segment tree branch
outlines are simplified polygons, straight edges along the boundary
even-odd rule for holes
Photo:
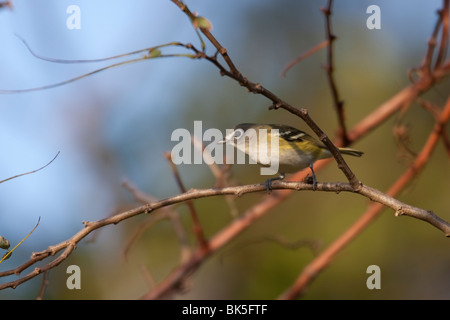
[[[148,214],[167,206],[200,198],[224,195],[234,195],[239,197],[245,194],[265,191],[265,184],[254,184],[241,186],[205,189],[192,189],[184,193],[162,200],[135,208],[98,221],[91,222],[87,221],[83,223],[85,227],[69,239],[40,252],[33,253],[30,259],[19,267],[0,273],[0,277],[16,274],[17,275],[34,264],[58,253],[63,251],[58,257],[42,267],[37,267],[31,272],[19,279],[0,285],[0,289],[14,288],[32,278],[57,266],[69,256],[80,241],[93,231],[108,225],[115,224],[141,214]],[[232,238],[245,229],[255,220],[265,213],[256,206],[252,210],[236,220],[209,241],[209,250],[197,249],[192,255],[190,259],[162,284],[156,287],[155,290],[144,296],[144,298],[165,296],[166,292],[165,288],[175,288],[174,282],[178,283],[187,274],[194,270],[203,259],[215,252]],[[350,192],[357,193],[391,208],[396,211],[427,221],[448,235],[450,234],[450,225],[430,212],[403,203],[379,191],[363,185],[356,192],[349,183],[317,183],[317,191],[336,192]],[[306,190],[313,191],[313,185],[302,182],[273,182],[273,189],[288,189],[297,191]]]
[[[288,71],[295,65],[299,63],[305,59],[306,58],[315,53],[321,49],[328,46],[329,44],[329,40],[325,40],[320,43],[307,51],[287,64],[283,69],[280,76],[285,77],[287,73],[287,71]]]
[[[344,145],[348,145],[349,141],[347,135],[347,131],[345,123],[344,103],[341,99],[338,92],[336,82],[334,78],[334,65],[333,60],[334,56],[333,53],[334,51],[333,44],[337,37],[332,33],[331,26],[331,18],[332,12],[333,0],[329,0],[327,8],[321,8],[321,10],[325,16],[326,26],[326,32],[328,44],[327,49],[327,65],[323,67],[326,71],[329,84],[335,109],[337,114],[339,126],[339,133],[338,135]]]

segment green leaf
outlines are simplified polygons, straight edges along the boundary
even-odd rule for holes
[[[150,49],[149,53],[148,58],[154,58],[158,57],[162,54],[161,50],[153,48],[154,49]]]

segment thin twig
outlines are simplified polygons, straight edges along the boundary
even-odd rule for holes
[[[38,226],[40,221],[40,217],[39,217],[37,222],[35,226],[20,242],[12,249],[5,254],[0,261],[0,264],[10,256],[16,248],[22,244],[35,230]]]
[[[171,42],[161,45],[133,51],[122,54],[117,55],[104,58],[94,59],[77,59],[71,60],[48,57],[41,55],[37,54],[25,40],[20,35],[16,34],[16,36],[25,46],[30,53],[36,58],[46,61],[54,63],[69,64],[92,63],[102,62],[112,60],[114,60],[132,55],[148,53],[156,49],[159,49],[170,46],[176,46],[179,42]]]
[[[49,283],[48,278],[49,271],[45,271],[43,276],[42,283],[40,288],[39,293],[36,299],[37,300],[43,300],[43,297],[46,289]]]
[[[281,73],[281,76],[284,77],[286,76],[287,72],[288,71],[294,66],[302,61],[311,55],[315,53],[329,44],[329,40],[325,40],[320,43],[301,55],[290,62],[284,67]]]
[[[290,241],[282,235],[269,235],[241,243],[239,245],[230,249],[229,251],[222,254],[220,259],[223,261],[225,255],[237,254],[236,253],[237,250],[241,250],[249,246],[265,242],[272,242],[277,244],[282,247],[287,248],[291,250],[297,250],[304,247],[308,248],[312,252],[314,256],[317,256],[320,246],[320,241],[307,239],[302,239],[294,241]]]
[[[225,167],[220,167],[216,164],[208,153],[204,153],[204,143],[194,136],[193,135],[192,140],[193,146],[199,150],[203,154],[204,162],[207,163],[210,170],[214,176],[217,182],[216,185],[219,187],[230,186],[226,180],[226,176]],[[233,198],[230,196],[225,196],[225,199],[230,210],[230,214],[233,218],[238,216],[238,210],[235,203]],[[208,160],[206,159],[208,156]],[[226,164],[223,165],[226,166]]]
[[[131,236],[126,244],[123,253],[126,260],[129,251],[132,246],[147,229],[155,223],[163,219],[168,219],[170,220],[175,234],[179,243],[181,254],[180,262],[183,263],[190,257],[191,252],[191,248],[190,248],[187,234],[182,224],[178,213],[173,210],[171,206],[167,206],[160,209],[162,212],[156,216],[152,214],[145,223],[139,226]],[[121,185],[130,192],[134,196],[136,200],[144,204],[156,202],[159,200],[143,192],[126,180]]]
[[[124,65],[145,61],[150,59],[163,58],[183,57],[187,58],[196,59],[200,57],[198,54],[187,54],[183,53],[169,54],[162,54],[158,49],[169,46],[178,46],[190,49],[190,45],[177,42],[171,42],[165,44],[131,52],[124,54],[101,59],[85,60],[70,60],[56,59],[45,57],[37,56],[38,58],[53,62],[64,63],[71,63],[94,62],[109,60],[131,55],[142,52],[147,52],[149,53],[138,58],[132,59],[119,62],[103,67],[70,79],[48,85],[33,88],[21,89],[1,89],[0,94],[15,94],[46,90],[55,88],[75,82],[82,79],[104,71]],[[35,53],[29,49],[32,54],[35,55]],[[153,53],[157,52],[157,54]]]
[[[422,66],[419,68],[429,76],[431,74],[432,68],[431,70],[431,65],[435,47],[436,47],[437,38],[439,30],[442,24],[442,19],[443,15],[442,15],[439,10],[438,14],[438,18],[437,20],[431,36],[428,41],[428,47],[424,57],[422,65]],[[412,70],[415,71],[415,69]]]
[[[227,51],[217,40],[210,32],[208,29],[204,28],[200,28],[201,31],[215,47],[220,55],[222,56],[233,74],[239,76],[241,75],[237,68],[235,66],[228,54]],[[170,0],[176,5],[189,17],[191,21],[195,21],[195,16],[183,2],[178,0]]]
[[[192,201],[189,200],[185,202],[189,209],[190,213],[194,226],[194,233],[196,237],[201,249],[205,251],[209,251],[209,245],[204,234],[200,221],[198,217],[198,214]],[[168,151],[165,156],[169,163],[173,173],[176,181],[182,193],[186,193],[186,189],[181,179],[178,169],[172,161],[171,155]]]
[[[31,174],[39,171],[45,168],[51,164],[58,156],[60,152],[58,150],[58,152],[50,162],[49,162],[45,165],[35,170],[30,171],[25,173],[19,174],[3,180],[0,180],[0,184],[13,179],[23,176]]]
[[[444,0],[444,4],[442,9],[438,12],[442,21],[442,25],[441,38],[440,45],[434,68],[438,68],[443,62],[445,58],[448,49],[449,37],[449,27],[450,21],[449,23],[450,17],[449,18],[450,12],[450,0]]]
[[[429,78],[422,77],[417,81],[401,90],[391,98],[384,102],[364,118],[349,131],[348,136],[349,140],[353,142],[359,139],[370,132],[383,123],[388,119],[403,106],[410,103],[419,96],[431,88],[433,84],[434,84],[450,74],[450,61],[432,72],[431,77],[433,81]],[[336,145],[342,145],[341,141],[336,141]]]
[[[327,49],[327,65],[323,67],[326,71],[334,105],[337,115],[339,127],[338,135],[342,141],[343,145],[348,145],[349,141],[347,135],[347,131],[345,123],[345,119],[344,104],[339,95],[337,88],[336,82],[334,78],[334,51],[333,44],[337,37],[332,33],[331,26],[331,19],[333,3],[333,0],[329,0],[327,8],[321,8],[321,10],[325,16],[326,26],[326,33],[328,44]]]
[[[150,289],[154,287],[155,286],[155,282],[154,278],[151,273],[148,269],[148,268],[143,265],[140,268],[141,272],[143,275],[144,279],[145,279],[147,284]]]

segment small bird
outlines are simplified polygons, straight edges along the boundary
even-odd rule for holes
[[[268,179],[266,182],[266,189],[270,193],[272,181],[285,179],[285,173],[291,173],[299,171],[307,167],[311,168],[313,183],[313,190],[316,190],[317,182],[313,167],[315,161],[332,157],[332,153],[329,150],[323,143],[304,132],[295,128],[286,125],[270,124],[243,123],[238,125],[222,140],[218,143],[229,143],[239,150],[245,153],[255,162],[264,167],[269,167],[270,163],[263,163],[260,159],[259,155],[264,154],[270,154],[272,139],[278,139],[278,177]],[[338,148],[341,153],[344,154],[358,157],[362,156],[364,152],[349,148]],[[266,139],[260,139],[263,134],[267,135]]]

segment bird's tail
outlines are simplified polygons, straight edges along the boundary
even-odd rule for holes
[[[361,157],[363,154],[363,152],[354,149],[348,148],[339,148],[339,151],[343,154],[350,155],[358,157]]]

